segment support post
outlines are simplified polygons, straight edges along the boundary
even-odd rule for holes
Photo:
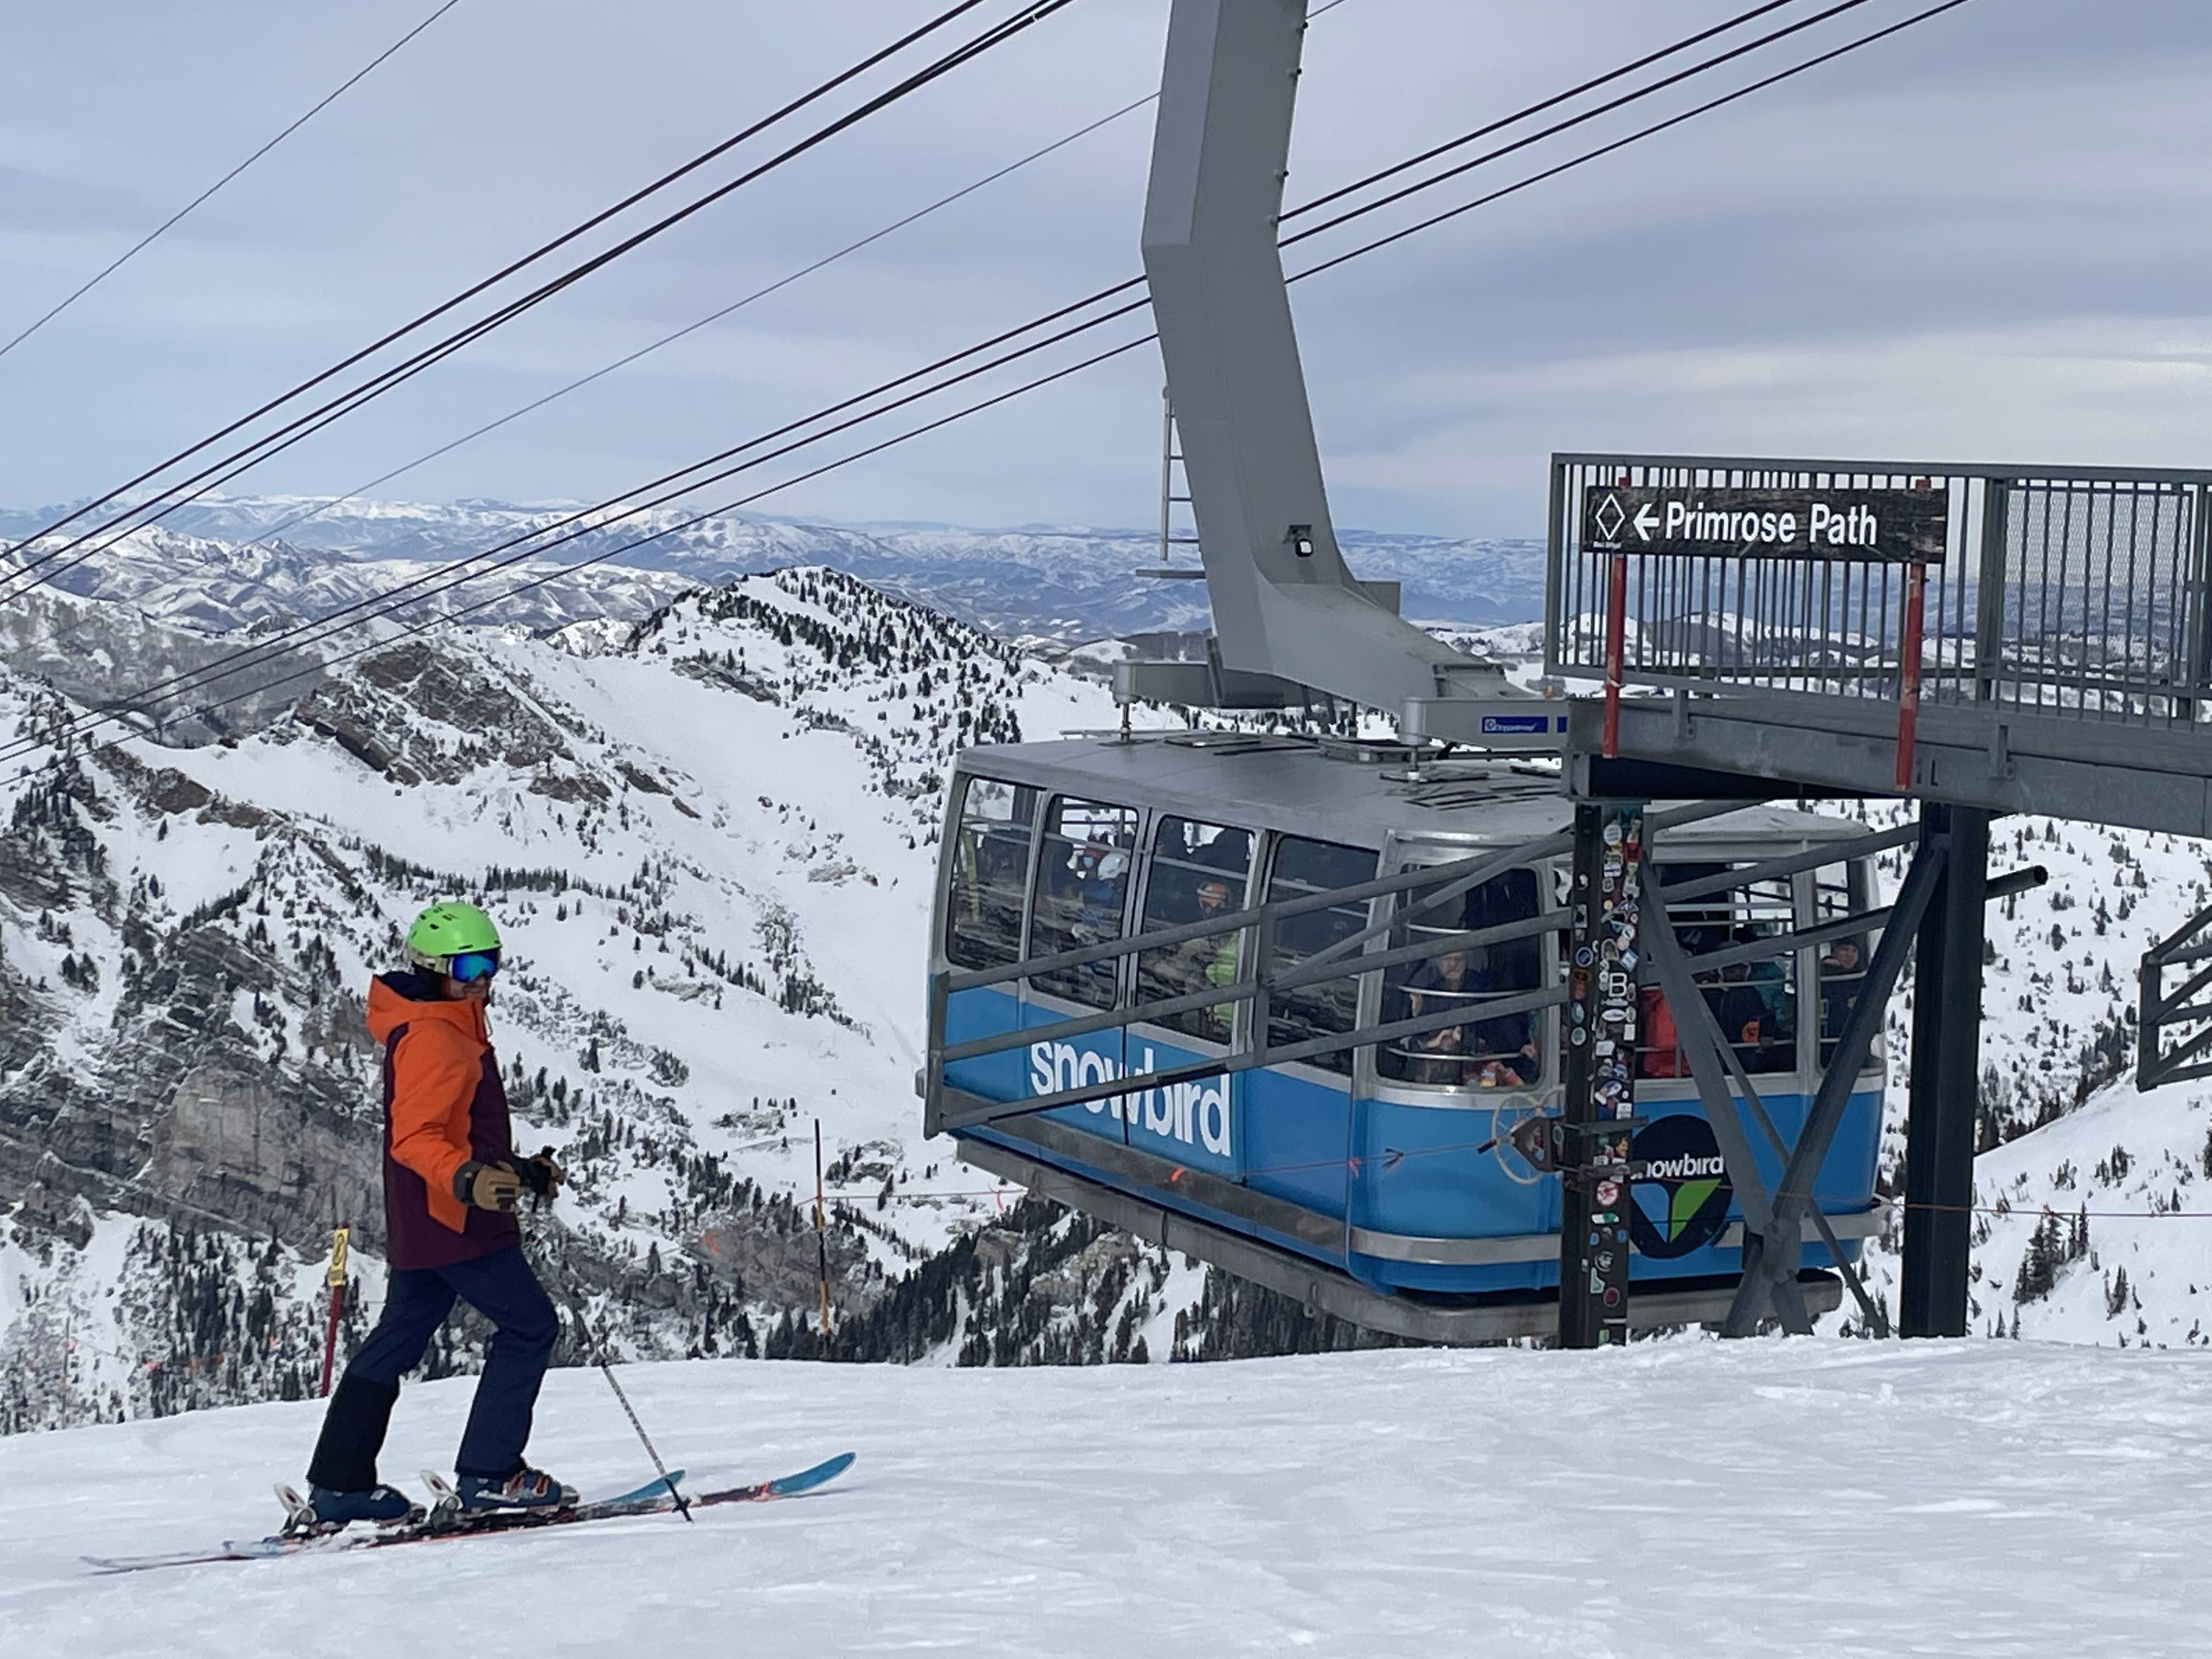
[[[817,1188],[814,1218],[817,1243],[817,1263],[820,1327],[825,1354],[829,1343],[830,1315],[826,1253],[826,1209],[820,1120],[817,1117],[813,1121]]]
[[[2197,722],[2207,705],[2207,691],[2212,691],[2212,489],[2200,484],[2191,487],[2184,499],[2189,501],[2192,517],[2189,534],[2188,574],[2185,584],[2187,599],[2185,631],[2188,671],[2188,696],[2176,703],[2175,718],[2187,726]]]
[[[1633,1097],[1638,1009],[1634,981],[1644,815],[1641,803],[1576,807],[1568,1001],[1563,1023],[1565,1048],[1564,1112],[1553,1121],[1553,1158],[1563,1182],[1559,1343],[1565,1349],[1621,1345],[1627,1341],[1630,1245],[1627,1211],[1632,1137],[1638,1125]]]
[[[1900,678],[1894,783],[1899,793],[1909,793],[1913,779],[1917,715],[1921,696],[1925,614],[1926,566],[1917,560],[1908,566],[1900,651]]]
[[[2011,486],[2006,479],[1993,477],[1984,480],[1981,495],[1982,517],[1977,598],[1973,701],[1984,704],[1997,699],[2002,671],[2003,619],[2008,587],[2008,563]]]
[[[1606,760],[1619,758],[1620,707],[1625,674],[1626,593],[1629,565],[1626,555],[1616,553],[1609,562],[1604,696],[1604,721],[1601,753]]]
[[[1980,1008],[1990,813],[1982,810],[1929,803],[1923,805],[1923,839],[1948,842],[1942,874],[1919,928],[1916,952],[1899,1330],[1904,1336],[1961,1336],[1966,1333],[1978,1091]]]

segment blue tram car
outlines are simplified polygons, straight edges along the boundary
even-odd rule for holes
[[[1561,981],[1570,805],[1552,768],[1494,759],[1419,764],[1394,746],[1224,732],[1094,736],[972,750],[961,757],[949,799],[934,914],[928,1129],[953,1132],[963,1159],[1370,1328],[1431,1340],[1481,1340],[1547,1330],[1559,1280],[1561,1188],[1525,1158],[1514,1127],[1558,1108],[1561,1092],[1560,1009],[1510,1006]],[[1761,805],[1729,811],[1656,836],[1649,875],[1708,890],[1729,870],[1832,848],[1833,861],[1715,891],[1672,910],[1677,937],[1692,956],[1777,938],[1777,951],[1701,978],[1699,987],[1784,1142],[1794,1140],[1872,950],[1869,939],[1798,948],[1784,938],[1868,909],[1867,830],[1847,819]],[[1741,1269],[1741,1218],[1662,996],[1645,987],[1636,1056],[1637,1157],[1651,1175],[1633,1190],[1633,1307],[1642,1325],[1717,1318]],[[1814,1197],[1847,1258],[1878,1225],[1875,1188],[1884,1078],[1878,1044],[1854,1085]],[[1419,907],[1419,884],[1363,896],[1379,878],[1534,848],[1449,902]],[[1830,1247],[1808,1230],[1800,1273],[1816,1310],[1838,1304]],[[1421,940],[1525,922],[1519,937],[1421,956]],[[1468,1018],[1445,1029],[1360,1042],[1362,1032],[1455,1008]],[[1298,981],[1299,966],[1364,931],[1335,977]],[[1088,1087],[1085,1102],[1012,1115],[994,1109]],[[1161,933],[1158,946],[1085,960],[1086,947]],[[1782,1158],[1754,1133],[1762,1175],[1773,1183]],[[1259,915],[1229,932],[1202,932],[1208,917]],[[1304,1057],[1253,1064],[1262,1046]],[[1072,1027],[1023,1044],[1016,1033]],[[1261,976],[1286,988],[1252,994]]]

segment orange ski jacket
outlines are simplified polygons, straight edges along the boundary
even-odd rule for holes
[[[471,1208],[454,1194],[453,1177],[466,1162],[493,1163],[514,1158],[508,1107],[480,1002],[441,997],[434,982],[416,974],[392,974],[374,979],[368,999],[368,1024],[371,1036],[384,1046],[385,1186],[388,1260],[397,1270],[446,1266],[519,1243],[520,1226],[514,1216]]]

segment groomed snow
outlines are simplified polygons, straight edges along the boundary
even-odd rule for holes
[[[836,1487],[785,1504],[647,1519],[345,1558],[216,1565],[115,1578],[93,1577],[78,1553],[170,1551],[267,1528],[270,1478],[297,1479],[319,1420],[313,1401],[0,1440],[0,1650],[32,1656],[504,1653],[1113,1656],[1571,1654],[1579,1656],[2160,1655],[2212,1652],[2201,1593],[2212,1544],[2212,1439],[2200,1356],[2010,1342],[1873,1344],[1808,1340],[1649,1344],[1623,1353],[1389,1352],[1198,1366],[980,1371],[711,1362],[625,1368],[623,1380],[664,1451],[702,1488],[784,1472],[848,1447],[860,1462]],[[640,1480],[643,1458],[597,1374],[568,1370],[550,1378],[532,1451],[590,1492]],[[396,1421],[385,1473],[399,1477],[450,1455],[470,1382],[410,1387]]]

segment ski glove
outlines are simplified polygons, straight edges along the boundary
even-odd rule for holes
[[[549,1146],[535,1155],[516,1159],[516,1174],[520,1183],[539,1200],[548,1202],[556,1199],[565,1180],[565,1171],[555,1159],[552,1148]]]
[[[522,1188],[514,1167],[504,1162],[489,1165],[474,1160],[464,1164],[455,1173],[452,1188],[455,1197],[463,1203],[482,1210],[512,1212],[517,1208]]]

